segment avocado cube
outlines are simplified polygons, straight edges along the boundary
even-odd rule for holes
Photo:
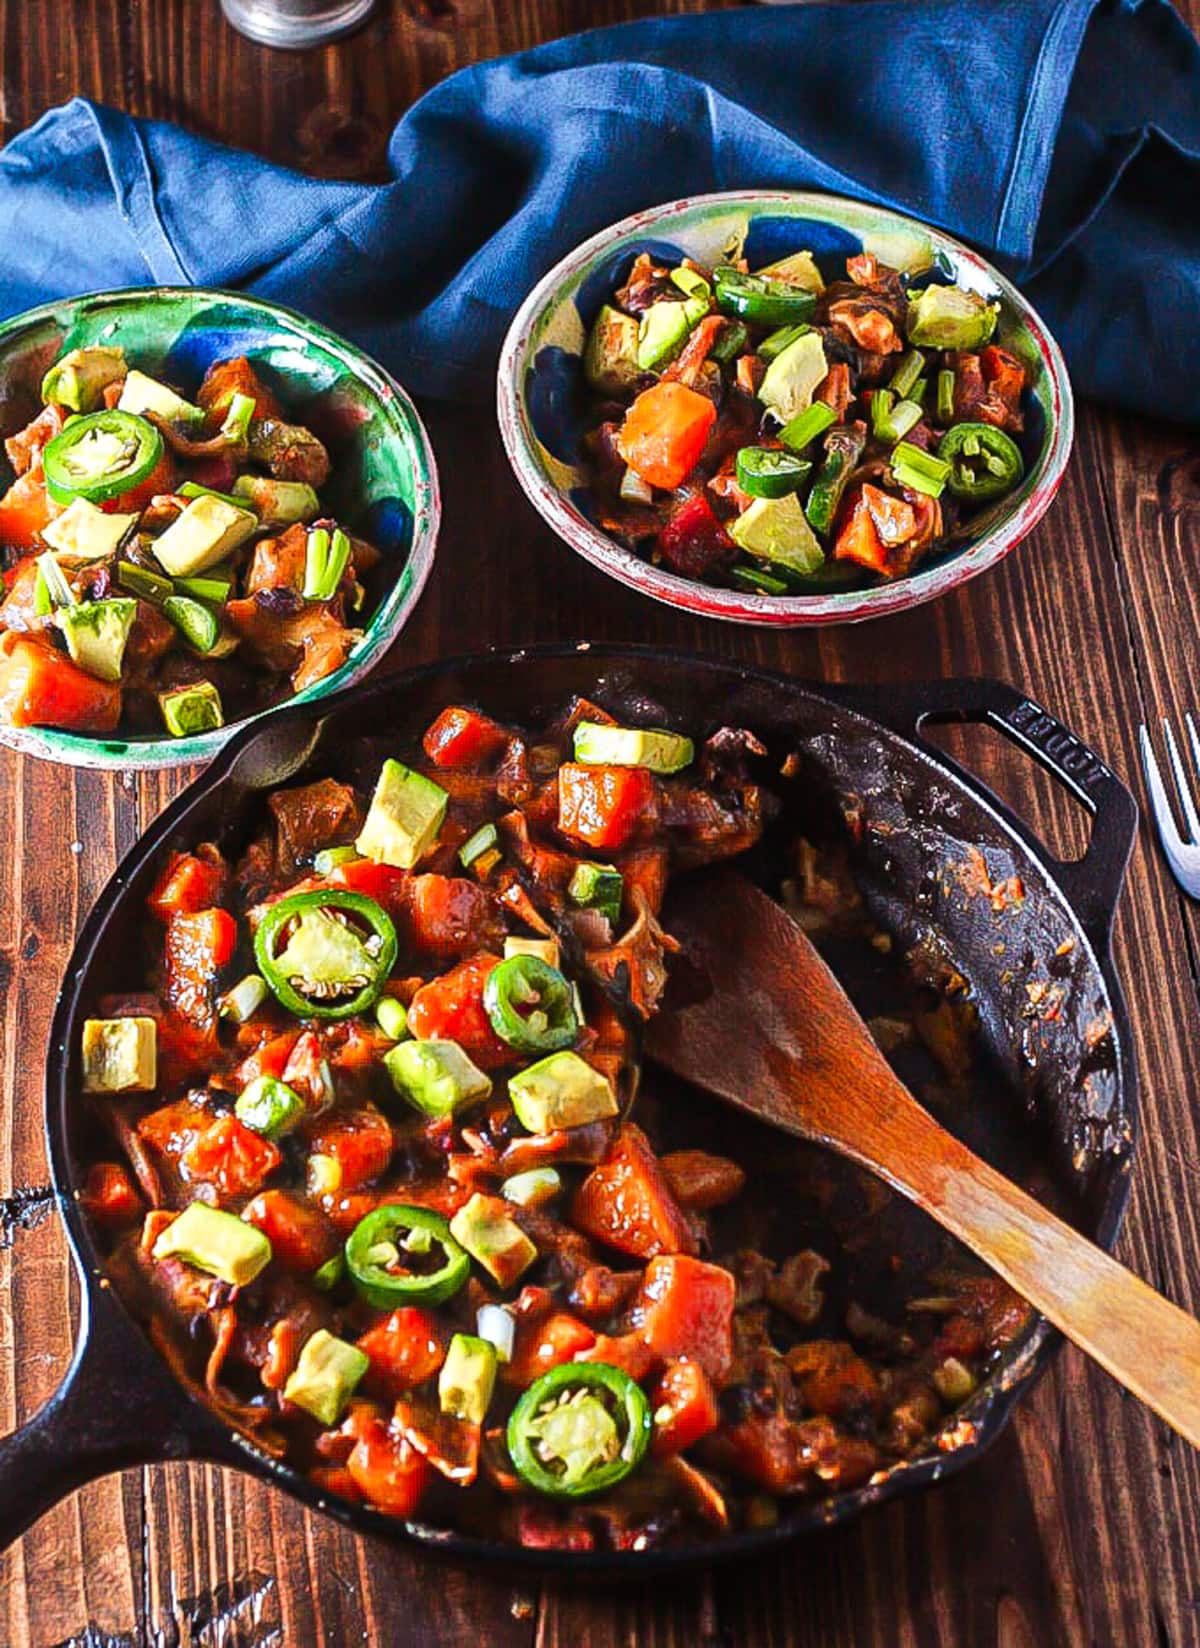
[[[488,1341],[472,1335],[457,1333],[452,1337],[438,1380],[439,1403],[441,1411],[476,1424],[482,1424],[490,1404],[497,1376],[497,1354],[494,1346]]]
[[[214,493],[206,493],[189,501],[185,509],[151,545],[157,560],[171,577],[193,577],[214,566],[227,557],[258,530],[258,517],[251,511],[238,508]]]
[[[363,828],[355,844],[362,856],[403,869],[412,869],[436,842],[446,813],[449,795],[439,785],[395,760],[389,759],[383,765]]]
[[[989,302],[979,294],[954,285],[929,285],[910,300],[907,317],[908,339],[917,346],[937,349],[974,350],[986,344],[994,331],[999,313],[999,304]]]
[[[190,685],[159,694],[159,704],[167,729],[173,736],[185,737],[220,728],[224,725],[222,705],[218,690],[211,682],[201,681]]]
[[[689,765],[694,758],[694,744],[690,738],[664,729],[627,728],[583,720],[578,723],[574,732],[574,753],[576,762],[599,765],[641,766],[653,772],[666,775],[676,773]]]
[[[811,330],[798,337],[780,352],[769,364],[759,389],[759,399],[785,424],[811,405],[814,391],[826,376],[828,367],[820,332]]]
[[[413,1040],[399,1042],[383,1058],[395,1090],[424,1115],[435,1118],[447,1116],[463,1106],[489,1096],[493,1088],[490,1078],[476,1067],[460,1046],[452,1040]]]
[[[125,596],[78,603],[57,609],[57,622],[64,635],[71,658],[83,669],[100,680],[115,682],[120,680],[125,649],[137,612],[137,601]]]
[[[729,525],[730,536],[748,554],[797,574],[806,575],[818,571],[825,564],[825,553],[807,519],[797,494],[790,493],[781,498],[758,498]]]
[[[284,1387],[284,1398],[301,1407],[327,1427],[335,1425],[341,1417],[354,1390],[370,1367],[370,1358],[355,1346],[338,1338],[323,1328],[311,1335],[302,1349],[295,1369]]]
[[[234,1215],[197,1201],[189,1204],[159,1235],[151,1252],[156,1262],[173,1256],[233,1286],[246,1286],[255,1279],[272,1259],[271,1243],[262,1231]]]
[[[568,887],[568,896],[580,907],[597,909],[614,927],[620,919],[623,890],[623,875],[612,866],[588,862],[583,862],[575,869]]]
[[[560,969],[561,951],[558,939],[553,936],[542,938],[529,938],[517,936],[507,936],[504,942],[504,954],[505,960],[517,955],[532,956],[543,961],[556,970]]]
[[[151,412],[170,422],[193,424],[203,421],[204,413],[202,409],[186,400],[167,386],[134,368],[126,378],[117,405],[119,410],[139,415]]]
[[[600,310],[590,332],[583,358],[583,368],[586,380],[591,387],[604,394],[618,396],[635,388],[640,372],[638,361],[638,321],[605,304]]]
[[[476,1193],[450,1221],[450,1233],[468,1253],[488,1272],[500,1287],[509,1288],[538,1257],[537,1248],[510,1216],[504,1202],[498,1198]]]
[[[41,392],[44,404],[65,406],[78,413],[87,413],[98,406],[108,385],[119,380],[127,370],[122,348],[96,345],[71,350],[52,365],[43,378]]]
[[[619,1108],[611,1082],[574,1051],[556,1052],[512,1076],[508,1083],[509,1096],[518,1119],[528,1132],[546,1134],[562,1129],[580,1126],[618,1115]]]
[[[139,518],[137,514],[105,513],[87,499],[78,496],[63,512],[41,529],[40,535],[44,542],[57,552],[80,561],[92,561],[106,558],[115,553]]]
[[[81,1049],[84,1091],[90,1093],[109,1093],[153,1090],[157,1079],[156,1042],[158,1028],[154,1019],[147,1017],[122,1017],[111,1019],[89,1019],[84,1022]]]
[[[650,371],[666,365],[679,353],[691,329],[708,311],[708,302],[700,298],[685,298],[682,302],[672,299],[662,299],[652,304],[642,315],[639,323],[636,361],[639,371]]]
[[[264,476],[242,475],[234,484],[233,495],[256,513],[262,527],[275,527],[310,521],[318,514],[320,506],[316,492],[308,483],[280,480]]]

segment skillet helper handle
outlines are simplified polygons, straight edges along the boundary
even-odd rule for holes
[[[1087,850],[1078,861],[1062,861],[1038,845],[1098,955],[1107,955],[1115,911],[1138,826],[1138,809],[1130,790],[1083,740],[1032,699],[1007,683],[985,678],[961,678],[915,685],[903,684],[864,688],[837,686],[820,689],[849,708],[871,716],[906,737],[922,744],[979,790],[981,781],[941,748],[920,737],[924,725],[975,724],[991,726],[1039,764],[1091,814],[1092,826]],[[1032,832],[1002,801],[986,792],[1000,811],[1029,837]]]
[[[211,1451],[195,1445],[193,1407],[148,1348],[103,1292],[92,1294],[80,1267],[82,1285],[80,1322],[75,1352],[61,1387],[23,1427],[0,1440],[0,1552],[14,1542],[44,1514],[75,1489],[107,1473],[139,1464]]]

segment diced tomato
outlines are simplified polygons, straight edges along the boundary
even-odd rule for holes
[[[340,1193],[349,1192],[379,1177],[389,1166],[394,1146],[391,1124],[383,1114],[370,1105],[355,1109],[341,1110],[319,1120],[310,1134],[310,1154],[333,1157],[341,1168]]]
[[[225,413],[235,393],[245,394],[255,400],[255,418],[281,420],[284,415],[278,400],[264,384],[247,357],[238,356],[213,364],[208,370],[197,394],[197,404],[209,413],[211,424],[222,421],[216,415]]]
[[[216,1015],[203,1024],[192,1023],[172,1009],[158,1015],[158,1073],[160,1085],[165,1091],[187,1082],[206,1081],[219,1054]]]
[[[640,394],[629,409],[617,438],[617,447],[627,464],[647,484],[672,491],[684,482],[700,458],[717,415],[712,400],[681,383],[667,381],[658,383]]]
[[[1002,415],[989,415],[983,406],[979,413],[987,421],[1000,424],[1018,432],[1022,426],[1020,404],[1026,376],[1024,365],[1009,352],[995,345],[991,345],[984,349],[980,357],[981,374],[989,387],[988,402]]]
[[[298,1036],[295,1031],[288,1031],[265,1041],[237,1067],[235,1078],[241,1089],[263,1075],[281,1079]]]
[[[814,401],[822,402],[831,408],[839,421],[843,420],[847,409],[853,397],[849,367],[844,362],[837,362],[830,366],[825,378],[821,382],[814,393]]]
[[[643,767],[593,766],[565,763],[559,769],[558,782],[559,800],[558,829],[599,849],[617,850],[628,844],[644,821],[653,816],[657,795],[654,777]]]
[[[100,1162],[90,1166],[81,1198],[82,1204],[89,1215],[99,1221],[113,1225],[131,1221],[140,1217],[143,1207],[142,1199],[124,1166],[111,1162]]]
[[[33,631],[40,627],[39,620],[41,615],[37,612],[39,569],[37,556],[24,556],[4,573],[5,596],[0,606],[0,628],[22,631]]]
[[[383,1056],[392,1046],[391,1040],[378,1030],[360,1020],[354,1019],[338,1023],[326,1031],[325,1053],[330,1066],[335,1069],[360,1071],[379,1064]]]
[[[459,770],[475,770],[498,754],[509,738],[506,730],[490,718],[468,707],[450,706],[441,712],[424,734],[423,746],[431,761],[438,767]]]
[[[283,1157],[276,1145],[248,1128],[234,1115],[230,1114],[219,1118],[193,1140],[179,1158],[181,1173],[189,1180],[215,1184],[223,1197],[235,1197],[255,1193],[267,1177],[281,1165]]]
[[[5,451],[16,475],[23,476],[40,460],[42,451],[48,442],[60,433],[64,425],[64,413],[58,406],[45,406],[34,419],[19,432],[7,438],[4,443]]]
[[[410,876],[405,892],[405,908],[399,923],[404,941],[418,952],[439,960],[453,961],[499,945],[503,935],[503,926],[487,891],[471,880],[434,874]]]
[[[684,502],[671,516],[658,533],[657,546],[662,560],[669,569],[685,577],[702,578],[730,564],[736,555],[736,546],[703,495],[698,495]]]
[[[834,559],[850,560],[877,572],[885,573],[887,569],[887,551],[881,539],[865,494],[867,489],[864,485],[843,517],[834,544]]]
[[[403,1437],[376,1418],[363,1427],[363,1432],[346,1462],[346,1469],[368,1502],[385,1514],[409,1518],[415,1513],[422,1497],[432,1480],[433,1472],[425,1458]]]
[[[233,917],[223,909],[214,908],[172,916],[167,928],[165,950],[166,980],[164,994],[171,1008],[192,1024],[203,1027],[215,1019],[214,986],[218,973],[232,959],[237,943],[237,925]]]
[[[122,701],[121,684],[101,681],[80,668],[46,642],[9,631],[0,636],[0,720],[15,726],[52,726],[75,732],[106,733],[114,731],[120,718]]]
[[[333,1257],[341,1245],[336,1231],[321,1210],[290,1191],[271,1189],[258,1194],[244,1211],[243,1217],[266,1235],[271,1242],[273,1255],[288,1269],[307,1277]]]
[[[486,980],[499,963],[499,957],[481,954],[461,963],[443,976],[421,987],[414,996],[408,1010],[408,1024],[412,1035],[419,1039],[442,1039],[456,1041],[482,1070],[494,1069],[512,1061],[513,1052],[494,1032],[483,1005],[483,991]]]
[[[358,1339],[357,1346],[371,1361],[367,1388],[382,1399],[394,1400],[399,1394],[422,1384],[437,1372],[445,1358],[445,1350],[434,1318],[417,1307],[408,1306],[395,1309]]]
[[[61,510],[49,497],[46,491],[41,462],[16,479],[0,500],[0,545],[15,550],[33,551],[42,547],[39,534]]]
[[[323,1492],[338,1495],[353,1502],[361,1502],[363,1496],[356,1482],[345,1465],[333,1465],[329,1466],[310,1467],[308,1474],[310,1478]]]
[[[539,1321],[519,1321],[512,1360],[503,1370],[504,1378],[509,1382],[523,1388],[554,1367],[574,1359],[594,1346],[597,1335],[587,1324],[567,1312],[556,1311]]]
[[[667,1364],[658,1382],[651,1401],[654,1423],[652,1450],[658,1456],[681,1452],[717,1428],[719,1417],[717,1395],[711,1380],[699,1363],[685,1359],[671,1359]]]
[[[210,1113],[191,1099],[181,1099],[151,1111],[140,1118],[136,1125],[137,1136],[171,1161],[178,1158],[211,1123]]]
[[[329,1073],[320,1041],[314,1031],[305,1031],[297,1039],[292,1048],[282,1074],[282,1080],[299,1094],[313,1111],[326,1107],[332,1102]]]
[[[153,472],[136,486],[115,498],[101,502],[98,506],[104,513],[138,513],[146,507],[155,496],[172,493],[176,483],[176,465],[170,449],[164,446],[162,457]]]
[[[687,1357],[699,1364],[719,1386],[733,1361],[732,1329],[735,1289],[733,1276],[723,1268],[678,1254],[651,1259],[631,1314],[640,1321],[641,1337],[651,1351],[665,1359]]]
[[[634,1123],[624,1125],[606,1158],[591,1172],[578,1189],[571,1208],[570,1222],[584,1233],[609,1246],[646,1260],[660,1254],[695,1253],[696,1245],[692,1230],[670,1187],[644,1134]]]
[[[362,894],[373,899],[390,912],[394,912],[402,898],[406,887],[411,878],[409,872],[384,864],[378,864],[368,859],[359,859],[336,867],[331,871],[326,883],[316,882],[315,885],[326,885]]]
[[[886,551],[910,540],[916,532],[916,516],[913,507],[902,498],[898,498],[870,484],[863,484],[863,495],[880,539]]]
[[[615,1335],[599,1335],[592,1347],[577,1354],[575,1360],[603,1362],[620,1369],[636,1381],[640,1382],[651,1372],[657,1358],[637,1331]]]
[[[224,893],[227,874],[226,867],[219,857],[203,858],[195,854],[173,852],[148,900],[148,908],[161,920],[168,923],[175,914],[194,914],[218,904]]]

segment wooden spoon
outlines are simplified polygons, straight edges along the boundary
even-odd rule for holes
[[[675,1073],[782,1130],[825,1144],[875,1172],[962,1241],[1090,1356],[1195,1446],[1200,1447],[1200,1325],[967,1149],[919,1106],[880,1053],[862,1019],[813,945],[785,911],[740,875],[724,869],[683,884],[672,899],[667,922],[690,963],[705,975],[713,993],[654,1020],[646,1037],[649,1055]]]

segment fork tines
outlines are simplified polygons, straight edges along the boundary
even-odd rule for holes
[[[1183,823],[1182,834],[1177,826],[1176,819],[1147,727],[1142,723],[1139,733],[1142,760],[1152,808],[1165,854],[1174,877],[1191,897],[1200,897],[1200,817],[1195,796],[1195,779],[1190,776],[1169,719],[1164,718],[1162,724],[1164,741]],[[1183,717],[1196,775],[1200,779],[1200,737],[1192,713]]]

